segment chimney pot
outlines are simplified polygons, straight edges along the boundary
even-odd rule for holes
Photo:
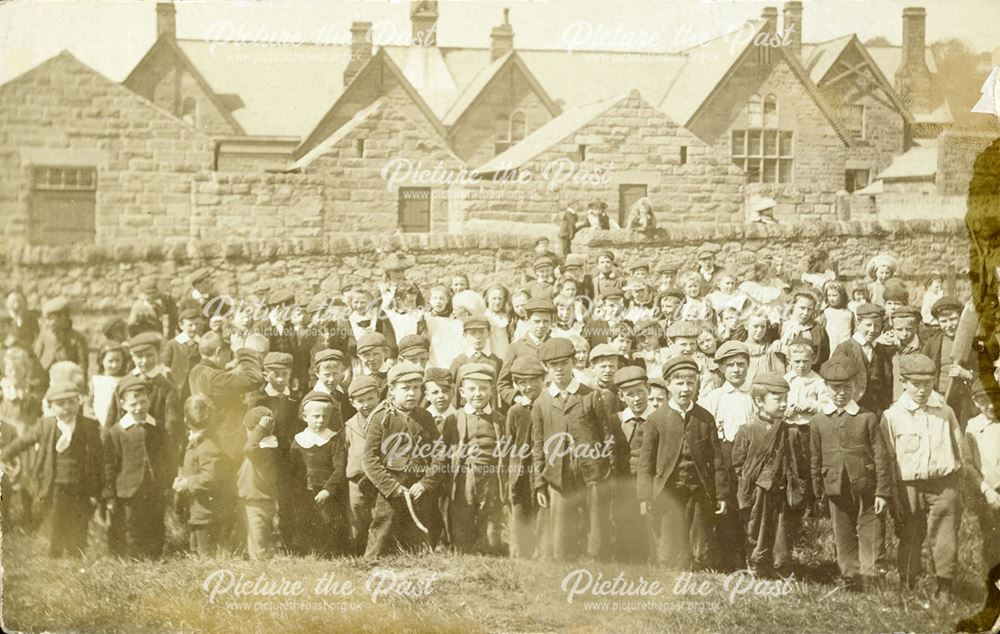
[[[905,7],[902,13],[902,41],[901,62],[895,77],[896,87],[905,102],[913,111],[920,112],[929,110],[930,73],[925,60],[925,44],[926,10],[922,7]]]
[[[411,6],[412,44],[416,46],[436,46],[436,25],[438,17],[438,2],[431,0],[424,0],[420,1],[412,1]]]
[[[777,33],[777,21],[778,11],[776,7],[772,6],[767,6],[762,9],[761,18],[767,22],[765,28],[769,33]]]
[[[797,0],[793,0],[785,3],[783,11],[783,33],[785,45],[790,53],[801,62],[802,36],[802,26],[803,22],[802,11],[802,3]]]
[[[372,45],[370,39],[371,22],[352,22],[351,29],[350,59],[348,64],[344,71],[344,87],[346,88],[356,76],[359,71],[372,58]]]
[[[173,2],[157,2],[156,7],[156,19],[157,37],[166,37],[172,39],[176,39],[176,9]]]
[[[509,8],[503,8],[503,23],[493,28],[490,35],[491,39],[491,62],[514,50],[513,44],[514,34],[513,29],[509,22]]]

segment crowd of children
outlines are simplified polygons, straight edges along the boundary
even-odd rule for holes
[[[242,551],[255,560],[275,553],[379,556],[401,550],[426,548],[566,560],[584,556],[681,568],[752,569],[761,575],[787,575],[792,569],[803,516],[831,524],[843,583],[856,590],[891,568],[885,537],[889,517],[899,542],[895,565],[901,583],[911,587],[922,573],[922,549],[929,543],[936,588],[946,593],[956,575],[959,522],[964,512],[976,514],[986,569],[1000,563],[1000,426],[993,408],[1000,391],[992,377],[980,378],[980,358],[996,357],[996,344],[960,334],[967,305],[941,292],[939,275],[919,302],[899,280],[893,258],[873,257],[869,279],[848,283],[816,263],[790,284],[780,262],[759,260],[745,281],[716,263],[719,249],[705,244],[689,267],[621,261],[614,252],[558,257],[539,244],[531,269],[514,290],[493,282],[477,293],[461,273],[423,291],[407,278],[405,255],[386,258],[384,279],[372,289],[357,284],[320,297],[295,298],[284,284],[258,285],[242,303],[216,294],[208,268],[191,275],[189,292],[177,302],[145,283],[129,316],[108,324],[90,377],[86,339],[73,328],[68,301],[44,301],[40,325],[19,291],[8,294],[0,400],[4,526],[33,530],[48,522],[52,556],[82,552],[91,526],[105,526],[112,553],[137,558],[162,557],[168,517],[184,523],[192,551],[205,556]]]

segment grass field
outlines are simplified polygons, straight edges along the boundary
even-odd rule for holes
[[[210,560],[179,554],[159,563],[122,562],[107,556],[105,546],[98,540],[82,560],[49,560],[43,539],[14,532],[3,539],[3,626],[6,631],[201,631],[206,632],[311,631],[376,632],[689,632],[755,631],[778,632],[951,632],[957,620],[977,610],[983,599],[978,564],[979,536],[967,517],[962,526],[962,598],[933,599],[931,579],[915,592],[900,592],[893,573],[883,589],[855,595],[835,588],[832,544],[827,525],[807,520],[798,555],[800,567],[785,596],[726,595],[724,574],[699,573],[693,578],[709,592],[704,596],[674,595],[678,572],[648,565],[628,566],[597,562],[551,563],[444,554],[394,557],[372,565],[359,560],[279,557],[264,564],[235,558]],[[659,580],[663,587],[657,596],[601,597],[577,595],[571,605],[561,587],[568,572],[583,568],[608,580],[621,573],[631,582]],[[226,584],[205,583],[219,569],[255,582],[263,572],[270,581],[299,581],[303,586],[298,596],[236,596],[221,593]],[[338,585],[342,594],[313,592],[324,576]],[[365,588],[371,575],[382,584]],[[349,594],[343,584],[349,581],[355,586]]]

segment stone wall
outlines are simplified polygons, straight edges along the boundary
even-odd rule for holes
[[[851,207],[847,192],[843,191],[836,193],[805,185],[751,183],[746,186],[748,196],[756,195],[773,198],[776,202],[773,216],[780,221],[809,223],[818,222],[835,222],[839,219],[846,219],[838,209]]]
[[[938,193],[945,196],[967,194],[974,163],[978,155],[1000,136],[1000,133],[955,130],[943,132],[938,138],[938,160],[936,178]]]

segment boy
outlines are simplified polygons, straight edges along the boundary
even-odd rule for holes
[[[485,363],[494,367],[495,373],[499,373],[502,366],[502,360],[494,354],[486,354],[485,349],[490,340],[491,325],[489,320],[484,316],[472,316],[463,321],[463,334],[466,346],[464,353],[455,358],[450,367],[450,372],[453,383],[458,383],[458,369],[468,363]]]
[[[563,268],[563,272],[564,276],[570,277],[577,281],[584,295],[592,301],[594,297],[594,283],[592,277],[584,272],[584,267],[586,263],[586,256],[578,254],[570,254],[565,257]]]
[[[244,460],[237,475],[237,490],[245,515],[247,534],[246,542],[248,555],[251,560],[264,560],[269,558],[273,549],[272,527],[278,509],[279,495],[279,470],[283,468],[285,460],[281,454],[275,434],[275,421],[272,411],[263,406],[255,406],[244,415],[244,425],[248,431]]]
[[[32,509],[47,511],[50,524],[49,557],[81,556],[87,544],[87,531],[95,500],[101,496],[103,460],[100,430],[97,422],[82,415],[80,390],[75,384],[68,382],[52,382],[44,397],[50,412],[4,448],[0,457],[4,464],[4,472],[9,476],[13,471],[6,463],[30,448],[34,451],[29,489],[34,502]],[[4,496],[8,495],[6,480]]]
[[[799,427],[785,423],[782,419],[787,408],[788,382],[780,375],[762,372],[755,379],[750,391],[757,412],[756,419],[738,430],[733,443],[733,465],[739,480],[738,499],[752,550],[749,559],[750,569],[759,577],[770,577],[776,573],[784,575],[792,563],[792,553],[803,513],[810,499],[809,465],[807,444],[809,440]]]
[[[532,474],[532,429],[531,412],[533,403],[540,395],[544,386],[545,370],[537,360],[529,357],[521,357],[514,362],[511,369],[512,379],[517,395],[507,414],[506,433],[511,440],[508,461],[510,513],[510,557],[515,558],[541,557],[549,548],[544,530],[546,518],[539,518],[539,508],[535,499]]]
[[[537,358],[540,346],[549,339],[550,332],[556,309],[551,300],[543,299],[532,299],[525,304],[524,308],[527,319],[527,331],[523,337],[512,342],[509,347],[500,371],[497,382],[500,401],[505,405],[509,406],[515,394],[510,375],[510,367],[516,359],[522,356],[533,356]]]
[[[168,433],[150,413],[150,390],[148,382],[139,376],[127,375],[119,384],[115,397],[126,413],[106,432],[104,444],[104,498],[111,521],[108,538],[112,553],[133,558],[154,559],[161,555],[164,541],[164,515],[170,489],[177,471],[176,447]]]
[[[380,333],[370,332],[360,337],[357,342],[357,358],[353,361],[352,376],[371,376],[380,382],[380,395],[384,397],[386,386],[386,375],[392,365],[388,358],[389,350],[386,338]]]
[[[187,379],[190,368],[197,364],[199,359],[198,350],[198,338],[200,334],[202,322],[201,316],[196,309],[190,307],[182,310],[179,316],[180,333],[163,344],[160,355],[163,363],[170,371],[169,375],[182,402],[186,400],[188,388]]]
[[[618,286],[605,287],[599,298],[600,304],[599,313],[595,312],[594,318],[587,320],[584,325],[580,335],[587,339],[592,348],[602,343],[607,343],[612,337],[615,326],[623,322],[624,302],[624,293]]]
[[[503,503],[506,498],[506,477],[497,453],[498,446],[507,446],[502,417],[490,405],[495,377],[493,365],[469,363],[459,370],[459,391],[466,404],[446,424],[443,440],[450,449],[448,532],[452,543],[459,552],[497,553],[501,547],[501,526],[503,515]]]
[[[878,416],[891,404],[892,390],[892,350],[876,341],[882,330],[884,321],[884,310],[878,305],[867,303],[856,308],[857,323],[856,330],[852,338],[840,343],[834,352],[834,356],[846,356],[865,371],[859,371],[855,379],[855,394],[859,394],[858,405],[874,413]]]
[[[333,416],[329,420],[332,430],[337,431],[342,427],[343,421],[356,413],[343,389],[343,385],[347,364],[343,353],[336,349],[326,349],[317,353],[313,360],[313,373],[317,380],[311,391],[329,394],[337,406]]]
[[[810,420],[811,474],[814,497],[828,497],[838,565],[843,583],[849,589],[861,589],[865,580],[872,580],[876,572],[876,561],[883,546],[885,537],[884,514],[893,488],[889,461],[878,421],[872,412],[861,409],[853,399],[853,380],[860,369],[853,361],[839,356],[824,363],[820,370],[829,398]]]
[[[228,457],[222,450],[213,429],[215,415],[210,402],[203,394],[187,398],[184,408],[186,421],[189,431],[181,475],[174,479],[173,487],[186,511],[190,533],[190,546],[192,551],[203,557],[220,555],[220,547],[223,542],[223,530],[230,525],[229,516],[234,505],[234,473]]]
[[[366,437],[363,464],[365,474],[378,490],[365,557],[371,559],[404,550],[416,550],[428,544],[427,527],[440,519],[432,517],[439,512],[436,504],[438,491],[444,478],[445,456],[443,451],[433,451],[434,447],[441,448],[440,435],[429,414],[418,406],[423,373],[418,366],[404,361],[392,367],[388,373],[389,398],[373,412]]]
[[[953,297],[945,296],[936,301],[933,305],[931,311],[941,329],[928,338],[921,351],[934,361],[938,374],[934,389],[945,397],[946,402],[953,410],[961,427],[975,414],[969,389],[969,384],[976,374],[972,371],[974,354],[971,348],[963,351],[958,356],[958,363],[952,362],[955,354],[953,347],[964,305]]]
[[[379,384],[373,377],[362,376],[354,378],[348,388],[348,394],[356,412],[345,424],[345,442],[347,446],[347,459],[346,476],[348,480],[350,511],[351,541],[351,553],[360,556],[365,552],[377,492],[373,484],[366,476],[363,469],[363,459],[365,447],[365,441],[372,415],[379,403]]]
[[[972,385],[972,395],[980,414],[969,420],[965,432],[965,436],[969,453],[967,465],[971,483],[978,494],[972,498],[973,508],[978,518],[982,537],[983,572],[987,573],[994,567],[1000,564],[1000,423],[996,416],[993,403],[1000,399],[1000,388],[991,381],[986,384],[977,379]]]
[[[591,385],[598,391],[605,406],[609,417],[616,417],[624,407],[615,388],[614,377],[620,366],[621,358],[617,350],[610,344],[599,344],[592,349],[589,355],[590,367],[592,379]]]
[[[423,380],[425,396],[428,405],[426,409],[432,417],[439,432],[443,431],[444,424],[448,417],[455,414],[456,410],[453,406],[453,397],[454,391],[451,372],[441,368],[425,368]]]
[[[784,377],[789,384],[788,405],[785,417],[787,423],[802,426],[807,434],[810,419],[820,410],[821,402],[829,400],[822,377],[814,371],[815,349],[811,340],[804,338],[795,338],[786,347],[790,371]]]
[[[957,564],[958,527],[961,515],[960,479],[963,468],[963,438],[954,412],[934,390],[938,375],[934,362],[924,354],[915,354],[903,358],[900,363],[904,387],[904,394],[882,414],[881,425],[895,478],[894,499],[899,540],[898,555],[899,576],[905,587],[912,589],[922,570],[921,553],[924,539],[930,537],[937,594],[949,593]]]
[[[902,357],[919,352],[922,346],[918,333],[921,317],[920,312],[917,308],[909,306],[903,306],[895,309],[890,320],[891,328],[890,332],[893,344],[892,367],[893,381],[892,396],[893,402],[901,396],[903,391],[902,382],[899,372],[899,362]]]
[[[694,403],[698,387],[698,366],[692,357],[679,355],[668,360],[663,369],[668,392],[667,404],[654,411],[645,424],[637,474],[637,493],[640,504],[640,513],[650,518],[653,528],[656,559],[660,564],[684,570],[695,566],[702,568],[711,566],[714,553],[711,531],[712,513],[721,514],[725,512],[729,484],[718,443],[715,422],[705,410]]]
[[[425,335],[418,334],[404,336],[399,340],[397,362],[408,361],[417,365],[422,368],[426,367],[429,359],[430,349],[430,341]]]
[[[617,371],[613,377],[620,401],[624,404],[624,409],[617,414],[620,421],[623,437],[628,449],[628,471],[621,474],[616,478],[614,496],[612,503],[612,517],[615,524],[614,546],[617,560],[638,563],[646,562],[649,557],[649,534],[647,525],[641,516],[636,486],[644,426],[655,410],[648,404],[649,389],[645,369],[635,366],[628,366]]]
[[[658,409],[666,404],[668,396],[666,382],[658,376],[649,378],[649,386],[650,390],[649,397],[649,401],[650,405],[654,410]]]
[[[579,516],[582,512],[587,518],[587,554],[591,557],[603,557],[607,550],[608,495],[607,490],[612,470],[611,458],[616,447],[609,445],[606,431],[610,428],[606,410],[598,392],[580,384],[573,376],[575,348],[568,339],[554,338],[544,342],[539,351],[539,358],[553,380],[550,386],[535,402],[532,409],[533,468],[535,495],[539,507],[549,510],[553,557],[558,560],[575,559],[582,537]],[[587,455],[578,458],[570,453],[575,454],[584,451]]]
[[[535,279],[527,284],[526,288],[530,295],[534,299],[551,299],[553,292],[553,287],[555,283],[554,266],[553,260],[548,255],[543,255],[535,258],[532,268],[535,275]]]
[[[79,332],[73,329],[69,311],[69,302],[65,298],[59,297],[46,301],[42,306],[41,329],[33,344],[33,351],[36,359],[46,373],[56,361],[71,361],[79,365],[86,376],[88,367],[89,355],[86,338]]]
[[[593,280],[595,297],[602,297],[606,291],[613,287],[620,288],[621,283],[615,272],[615,256],[613,252],[609,251],[603,251],[597,255],[596,266],[599,275]]]
[[[723,374],[724,380],[723,385],[710,391],[698,399],[698,405],[706,410],[716,422],[719,446],[729,482],[736,483],[736,476],[732,464],[733,443],[738,429],[754,420],[754,405],[748,390],[744,390],[749,366],[749,352],[745,343],[734,341],[726,341],[717,349],[714,358]],[[746,564],[745,542],[736,493],[736,487],[731,485],[726,500],[726,511],[717,519],[715,528],[717,541],[728,546],[722,549],[720,563],[726,571],[742,569]]]

